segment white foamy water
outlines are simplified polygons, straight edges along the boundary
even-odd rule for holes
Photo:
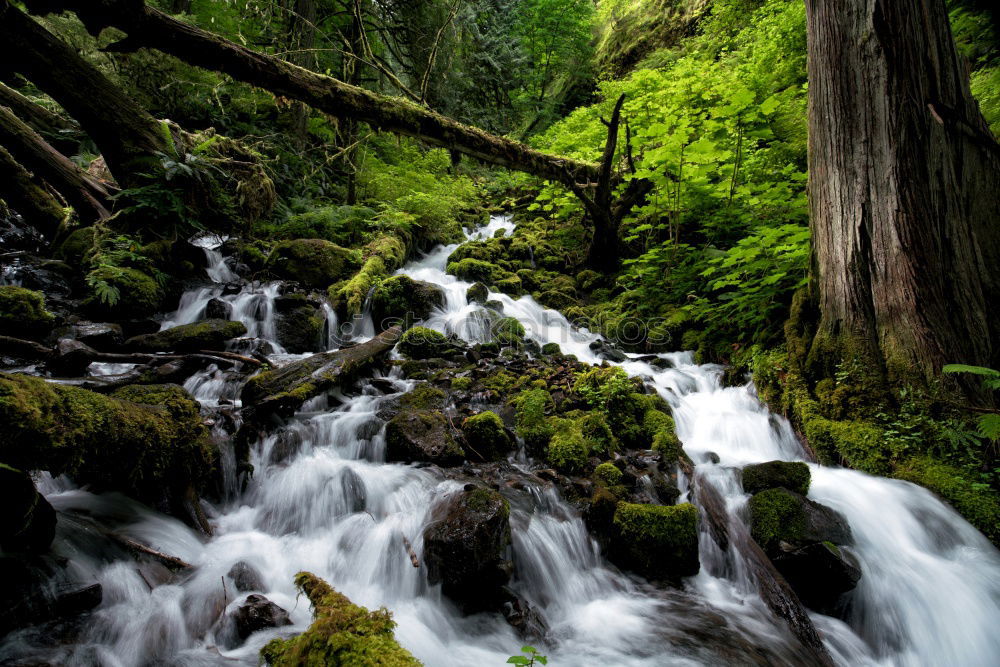
[[[462,486],[433,469],[385,463],[380,403],[393,399],[369,387],[360,395],[313,399],[296,417],[252,446],[254,474],[243,491],[233,487],[229,501],[209,512],[216,534],[206,541],[181,523],[116,495],[93,496],[63,480],[46,479],[41,486],[67,526],[52,549],[68,558],[77,581],[101,581],[105,599],[88,622],[81,641],[70,646],[31,648],[19,634],[0,647],[0,661],[33,651],[58,665],[257,664],[258,651],[278,630],[259,631],[238,648],[226,649],[219,617],[236,609],[246,596],[222,584],[232,565],[242,560],[260,572],[262,593],[289,612],[294,625],[284,631],[302,631],[311,621],[308,605],[296,595],[291,579],[300,569],[315,572],[361,605],[389,607],[398,623],[396,638],[428,666],[502,665],[525,642],[497,615],[462,616],[408,559],[404,538],[422,559],[422,533],[435,502]],[[552,665],[654,665],[807,664],[809,660],[782,620],[775,619],[757,594],[743,555],[735,547],[724,552],[702,534],[702,571],[679,590],[659,590],[608,565],[577,514],[553,489],[529,485],[510,499],[515,573],[511,586],[541,614],[550,629],[544,641],[536,643]],[[990,665],[1000,658],[1000,556],[987,540],[930,493],[911,484],[813,464],[810,497],[843,513],[857,540],[851,550],[865,574],[850,599],[846,622],[812,613],[813,620],[835,662],[846,665]],[[746,499],[735,471],[744,464],[772,460],[804,460],[805,455],[787,423],[760,405],[751,386],[722,388],[720,367],[694,364],[689,353],[659,354],[665,368],[632,358],[620,365],[631,374],[647,378],[671,405],[681,440],[696,465],[698,484],[711,484],[723,498],[732,525],[740,526]],[[442,286],[447,303],[425,324],[472,341],[488,340],[490,315],[464,298],[469,285],[443,273],[451,245],[408,264],[400,273]],[[125,559],[90,553],[87,526],[93,521],[113,521],[123,533],[197,566],[190,578],[162,580]],[[555,342],[585,362],[600,362],[589,346],[598,336],[572,327],[563,316],[530,299],[491,293],[507,316],[516,317],[538,343]],[[240,293],[225,297],[255,336],[273,340],[273,311],[267,308],[269,286],[244,285]],[[237,389],[215,368],[192,377],[185,386],[209,408],[231,399]],[[197,321],[216,285],[182,303],[173,320]],[[483,238],[513,229],[508,219],[499,215],[469,238]],[[413,383],[391,376],[396,393],[407,391]],[[327,311],[328,331],[337,330],[336,316]],[[681,474],[679,481],[685,499],[690,482]],[[212,281],[231,281],[219,268]]]

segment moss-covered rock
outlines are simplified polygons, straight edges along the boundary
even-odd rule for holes
[[[321,239],[295,239],[276,243],[267,259],[267,269],[281,279],[297,281],[307,287],[321,289],[350,276],[362,267],[358,253]]]
[[[516,410],[516,432],[525,442],[526,447],[536,453],[545,451],[554,432],[553,428],[546,416],[546,411],[550,409],[553,404],[552,398],[548,391],[539,388],[525,391],[521,393],[515,398],[514,403]]]
[[[994,491],[972,481],[962,471],[928,457],[918,457],[907,460],[896,469],[895,476],[928,488],[953,505],[956,510],[995,544],[1000,544],[1000,501]]]
[[[561,348],[559,344],[554,342],[550,342],[543,345],[541,349],[542,354],[549,356],[554,355],[561,355]]]
[[[470,485],[448,499],[434,510],[434,518],[424,530],[424,559],[427,569],[429,584],[441,583],[443,592],[457,602],[466,611],[496,609],[502,600],[502,588],[509,580],[513,567],[507,556],[507,550],[511,542],[508,502],[497,492],[490,489]]]
[[[314,623],[303,633],[287,640],[273,639],[261,651],[262,660],[273,667],[299,667],[304,666],[353,667],[359,665],[390,667],[419,667],[420,663],[394,639],[395,624],[390,612],[384,608],[374,611],[356,605],[321,579],[308,572],[299,572],[295,578],[295,585],[309,600],[313,608]]]
[[[0,335],[37,340],[44,338],[52,329],[56,319],[45,307],[45,298],[42,293],[21,287],[10,285],[0,285]]]
[[[444,335],[432,329],[417,326],[407,330],[400,339],[398,346],[399,352],[411,359],[428,359],[443,356],[453,349],[452,345]]]
[[[427,462],[445,466],[461,464],[466,455],[453,435],[449,421],[442,412],[434,410],[418,409],[406,409],[395,416],[386,426],[386,459],[390,461],[407,462]]]
[[[379,283],[372,295],[372,316],[377,328],[384,328],[399,321],[409,324],[417,320],[427,319],[434,310],[444,306],[445,300],[443,291],[437,286],[430,283],[414,280],[408,276],[400,275],[391,277]]]
[[[275,325],[278,342],[290,353],[297,354],[312,352],[324,349],[326,320],[321,310],[305,302],[298,306],[284,309],[275,317]]]
[[[558,470],[568,473],[579,472],[586,466],[590,451],[579,425],[574,420],[562,418],[550,418],[553,432],[548,444],[547,455],[547,461]]]
[[[37,491],[30,476],[19,470],[0,463],[0,502],[4,508],[0,516],[0,548],[5,552],[27,551],[37,553],[47,550],[54,537],[56,521],[55,511],[45,498]]]
[[[64,473],[81,483],[93,484],[96,488],[118,490],[150,502],[179,501],[189,485],[197,489],[210,479],[215,465],[215,452],[202,421],[198,404],[181,387],[174,385],[127,386],[108,396],[75,387],[48,383],[36,377],[0,374],[0,458],[21,470],[47,470],[57,475]]]
[[[131,350],[147,352],[168,351],[195,351],[205,349],[222,349],[226,341],[246,334],[247,328],[242,322],[210,319],[170,328],[159,332],[132,337],[125,342],[125,346]]]
[[[751,532],[754,539],[772,557],[780,553],[782,542],[795,547],[826,541],[838,545],[852,544],[852,536],[846,520],[837,512],[785,488],[772,488],[758,493],[751,498],[748,504]]]
[[[511,317],[505,317],[498,320],[491,325],[491,329],[493,340],[503,346],[518,346],[523,344],[526,333],[524,326],[515,318]]]
[[[516,297],[523,295],[525,292],[520,279],[517,275],[505,275],[494,280],[493,285],[497,291]]]
[[[477,303],[484,304],[488,298],[488,289],[486,285],[481,282],[477,282],[468,288],[466,295],[467,301],[470,303]]]
[[[447,273],[454,275],[460,279],[470,282],[481,282],[489,285],[494,284],[495,281],[507,277],[507,273],[499,267],[492,263],[471,258],[465,258],[460,261],[447,263]]]
[[[742,480],[744,491],[750,494],[754,494],[769,489],[783,487],[798,494],[806,495],[810,486],[811,476],[808,465],[802,462],[771,461],[765,463],[749,465],[742,470]]]
[[[503,460],[511,449],[513,444],[500,417],[493,411],[485,411],[467,418],[462,422],[462,430],[469,448],[472,452],[487,461],[496,461]]]
[[[611,462],[605,462],[598,465],[594,471],[594,478],[607,487],[612,487],[618,484],[622,480],[623,474],[621,470]]]
[[[82,265],[84,257],[93,247],[97,236],[95,227],[90,226],[76,229],[72,232],[60,243],[53,256],[57,259],[68,262],[70,265],[78,266]]]
[[[166,292],[158,281],[139,269],[102,266],[90,272],[87,278],[88,285],[95,284],[102,284],[115,291],[117,295],[113,302],[101,299],[97,293],[92,292],[85,300],[86,305],[95,312],[111,319],[126,319],[147,317],[159,311],[166,297]]]
[[[614,435],[603,414],[597,411],[591,411],[584,414],[577,419],[577,424],[583,436],[590,454],[597,454],[610,455],[618,449],[618,442]]]
[[[618,534],[613,549],[619,562],[645,576],[656,579],[670,579],[697,574],[699,570],[697,521],[698,517],[697,509],[689,503],[670,506],[647,505],[621,502],[617,506],[613,521]]]

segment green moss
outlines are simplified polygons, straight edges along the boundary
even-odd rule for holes
[[[384,608],[372,611],[354,604],[324,581],[308,572],[299,572],[295,578],[296,587],[310,600],[313,608],[314,622],[304,633],[286,640],[274,639],[261,650],[262,659],[274,667],[319,667],[368,665],[389,667],[420,666],[419,662],[395,640],[393,632],[395,625],[390,612]]]
[[[425,359],[440,356],[452,348],[446,337],[439,332],[423,327],[413,327],[402,335],[398,344],[398,350],[406,356],[412,359]]]
[[[598,465],[594,472],[594,477],[606,486],[611,487],[615,486],[621,481],[623,474],[621,470],[612,463],[605,462]]]
[[[624,557],[629,566],[649,577],[664,578],[693,575],[699,571],[697,525],[698,513],[696,508],[688,503],[671,506],[646,505],[621,502],[617,506],[613,520],[619,534],[616,548]]]
[[[404,394],[400,400],[402,407],[420,410],[432,410],[444,408],[444,402],[446,397],[443,391],[429,384],[420,384],[408,393]]]
[[[484,263],[495,264],[503,258],[504,254],[504,249],[496,239],[488,239],[483,241],[471,241],[463,244],[456,249],[448,258],[448,264],[462,262],[463,260],[470,259]]]
[[[297,239],[276,243],[267,259],[267,268],[279,278],[297,281],[310,288],[324,289],[331,284],[347,277],[359,269],[360,263],[357,253],[327,241],[319,239]]]
[[[491,411],[485,411],[465,419],[462,424],[462,431],[470,448],[485,460],[501,460],[512,447],[511,439],[507,432],[501,419],[497,414]]]
[[[486,285],[478,281],[468,288],[466,295],[467,301],[470,303],[485,303],[488,298],[488,289]]]
[[[129,349],[140,351],[195,351],[203,349],[220,349],[226,341],[243,335],[248,332],[243,322],[211,319],[174,327],[155,333],[136,336],[125,342]]]
[[[88,273],[88,283],[98,281],[106,284],[118,291],[117,301],[113,304],[102,302],[94,293],[86,299],[86,304],[104,316],[127,318],[135,318],[146,317],[157,312],[165,298],[165,293],[160,284],[150,276],[137,269],[103,266]]]
[[[748,506],[752,536],[764,550],[770,552],[776,549],[780,541],[794,543],[802,540],[807,528],[805,514],[803,510],[801,500],[784,488],[773,488],[758,493],[750,499]]]
[[[548,462],[560,471],[570,473],[578,472],[585,468],[589,454],[589,448],[578,424],[571,419],[551,418],[552,434],[548,444],[547,455]]]
[[[596,411],[592,411],[584,414],[577,419],[577,424],[584,438],[591,453],[610,455],[618,449],[618,442],[602,413]]]
[[[9,285],[0,285],[0,334],[19,338],[41,339],[51,331],[56,318],[45,307],[45,298],[42,293],[21,287]]]
[[[520,278],[515,275],[509,275],[495,280],[494,279],[493,285],[497,291],[516,297],[521,296],[524,292]]]
[[[540,451],[547,446],[554,431],[552,425],[548,422],[545,413],[553,404],[552,398],[548,391],[539,388],[525,391],[519,394],[514,401],[516,409],[516,432],[524,440],[527,447],[535,451]]]
[[[448,263],[446,272],[459,278],[471,282],[481,282],[488,285],[492,284],[496,281],[505,277],[505,272],[494,264],[488,262],[470,258],[467,258],[460,261]]]
[[[464,391],[469,390],[473,384],[472,377],[456,377],[451,380],[451,388],[455,390]]]
[[[808,492],[811,476],[807,463],[798,462],[772,461],[766,463],[750,465],[745,467],[742,472],[742,482],[745,493],[754,494],[768,489],[782,487],[805,496]]]
[[[17,467],[28,470],[41,469],[57,474],[65,473],[82,483],[90,483],[100,488],[121,490],[142,499],[160,501],[163,491],[180,492],[190,484],[197,488],[209,478],[214,466],[214,454],[196,402],[177,385],[129,386],[107,396],[75,387],[53,384],[34,377],[0,374],[0,458]]]
[[[543,345],[541,349],[542,354],[549,356],[554,355],[561,355],[561,349],[558,343],[551,342]]]
[[[79,266],[83,264],[84,257],[93,249],[97,235],[96,228],[91,226],[77,229],[70,233],[60,245],[54,253],[54,257],[75,266]]]
[[[1000,544],[1000,500],[986,485],[974,483],[960,470],[927,457],[920,457],[908,460],[899,466],[893,474],[897,477],[923,486],[934,492],[954,506],[956,510],[995,544]]]
[[[403,321],[406,326],[414,321],[428,318],[434,309],[444,305],[444,294],[438,287],[429,283],[414,280],[407,276],[400,275],[390,277],[380,282],[372,294],[372,316],[377,326],[385,328],[393,321]]]
[[[493,324],[491,328],[494,340],[501,345],[512,346],[517,346],[523,343],[526,332],[524,326],[516,319],[512,317],[505,317]]]

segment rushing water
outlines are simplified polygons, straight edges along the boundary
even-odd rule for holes
[[[523,642],[498,615],[462,616],[409,560],[403,546],[406,539],[422,554],[421,534],[435,500],[462,486],[430,468],[385,463],[380,405],[413,386],[395,374],[357,395],[314,399],[286,426],[263,438],[251,449],[255,474],[241,491],[229,476],[228,501],[209,511],[216,535],[207,541],[179,522],[115,494],[94,495],[61,479],[44,478],[39,487],[62,514],[53,552],[69,561],[64,578],[79,583],[101,582],[105,598],[87,622],[81,641],[69,646],[38,646],[27,632],[16,633],[0,647],[0,661],[24,656],[75,665],[256,664],[258,649],[279,631],[256,632],[241,646],[227,650],[226,625],[215,620],[236,609],[246,597],[227,584],[229,568],[241,560],[261,573],[260,592],[288,611],[298,632],[311,622],[308,605],[297,597],[291,581],[297,571],[312,570],[359,604],[390,607],[398,624],[397,639],[427,665],[501,665]],[[801,664],[807,660],[784,623],[774,618],[757,594],[742,555],[734,547],[724,553],[703,535],[701,572],[678,590],[659,590],[608,565],[577,514],[551,489],[530,484],[512,504],[514,588],[541,613],[550,629],[541,649],[555,665]],[[991,665],[1000,660],[1000,555],[985,538],[929,492],[907,483],[812,464],[810,497],[840,511],[849,521],[857,544],[851,549],[864,573],[843,621],[813,613],[812,618],[835,662],[847,665]],[[735,471],[744,464],[772,460],[804,460],[805,455],[787,423],[760,406],[752,386],[722,388],[720,367],[694,364],[689,353],[662,354],[670,369],[632,358],[621,364],[629,373],[646,378],[670,402],[685,449],[696,464],[695,475],[720,493],[733,522],[740,522],[747,499]],[[238,280],[212,243],[204,243],[212,284],[188,292],[163,327],[200,320],[211,298],[223,301],[254,337],[268,340],[271,352],[283,352],[274,337],[275,283],[226,287]],[[453,246],[445,246],[406,266],[401,273],[442,286],[447,303],[425,324],[474,342],[489,338],[488,314],[464,297],[469,284],[443,272]],[[598,338],[528,298],[491,293],[506,315],[518,318],[538,343],[555,342],[584,361],[599,362],[588,345]],[[178,579],[95,546],[94,524],[108,526],[197,566],[191,574]],[[232,374],[210,367],[185,383],[209,415],[219,416],[236,403],[240,384]],[[497,216],[469,237],[484,238],[513,230],[508,218]],[[327,345],[338,346],[342,332],[332,311],[327,309]],[[371,318],[361,318],[354,336],[372,335]]]

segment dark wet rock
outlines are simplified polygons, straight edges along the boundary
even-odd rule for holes
[[[466,295],[467,301],[470,303],[476,303],[485,304],[488,298],[488,288],[483,282],[477,282],[468,288]]]
[[[279,464],[289,460],[298,453],[302,445],[302,437],[299,431],[288,429],[282,429],[277,433],[275,442],[271,450],[269,458],[269,463],[274,464]]]
[[[110,351],[119,348],[124,341],[123,329],[119,323],[99,323],[83,321],[73,325],[71,329],[73,338],[99,351]]]
[[[292,624],[287,612],[282,608],[262,595],[252,594],[246,600],[238,609],[230,614],[227,619],[231,624],[227,631],[221,632],[222,638],[221,643],[229,650],[241,644],[253,633],[264,629],[282,627]]]
[[[218,298],[213,298],[206,304],[205,313],[205,317],[209,319],[230,320],[232,310],[230,304]]]
[[[774,565],[795,591],[803,603],[813,610],[832,615],[837,613],[841,596],[855,588],[862,575],[861,571],[846,550],[829,542],[818,542],[796,549],[785,543],[781,546],[781,551],[772,558]]]
[[[709,462],[713,464],[719,464],[721,460],[718,454],[710,451],[705,453],[704,458]]]
[[[103,601],[103,590],[101,584],[95,583],[90,585],[58,594],[53,602],[52,610],[55,615],[65,617],[78,615],[97,607]]]
[[[445,296],[443,290],[434,284],[416,280],[404,275],[397,275],[384,280],[373,292],[371,300],[371,313],[377,328],[391,325],[401,321],[408,324],[418,320],[427,319],[434,310],[445,305]]]
[[[222,320],[204,320],[199,322],[174,327],[155,333],[136,336],[128,339],[125,344],[128,349],[147,352],[168,351],[196,351],[206,349],[222,349],[226,341],[243,335],[248,331],[242,322]]]
[[[613,346],[605,340],[595,340],[588,346],[599,358],[615,362],[623,362],[628,359],[627,355]]]
[[[84,375],[88,367],[92,362],[97,352],[92,348],[80,341],[67,338],[63,338],[57,342],[55,350],[55,357],[49,360],[46,364],[48,370],[58,376],[73,377]]]
[[[544,638],[548,630],[548,626],[543,616],[531,604],[505,586],[503,590],[504,599],[501,608],[501,612],[506,620],[522,639],[536,642]]]
[[[54,537],[56,522],[56,513],[50,504],[36,489],[31,477],[25,472],[0,463],[0,500],[4,509],[0,516],[0,547],[6,552],[19,552],[24,551],[36,553],[47,551]]]
[[[851,545],[853,541],[849,527],[844,517],[834,510],[782,487],[763,491],[753,496],[748,504],[751,532],[753,537],[771,558],[783,551],[782,542],[796,548],[824,541],[839,545]]]
[[[495,609],[504,601],[503,588],[510,578],[513,566],[508,554],[511,541],[508,501],[496,491],[468,484],[465,489],[449,497],[434,510],[434,519],[424,531],[424,559],[427,569],[429,584],[441,583],[443,592],[467,611]]]
[[[413,462],[427,462],[445,466],[460,464],[464,458],[464,452],[452,433],[450,424],[446,416],[438,410],[405,410],[391,419],[386,427],[386,461]]]
[[[748,465],[742,470],[742,482],[744,491],[750,494],[755,494],[768,489],[783,487],[789,490],[802,495],[807,494],[810,484],[811,477],[808,465],[802,462],[788,462],[776,460],[764,463]]]
[[[277,315],[275,323],[278,342],[291,353],[298,354],[317,351],[323,347],[326,321],[323,313],[320,309],[303,302],[300,306],[290,309],[285,309]]]
[[[228,571],[227,576],[231,579],[236,590],[240,592],[263,591],[264,587],[263,580],[258,570],[245,561],[238,561]]]
[[[700,568],[698,553],[697,508],[688,503],[669,506],[638,504],[621,502],[617,504],[613,518],[614,533],[611,542],[610,555],[615,562],[648,578],[671,580],[696,574]]]
[[[367,383],[367,385],[382,394],[392,394],[398,391],[396,384],[393,380],[386,378],[371,378]]]

